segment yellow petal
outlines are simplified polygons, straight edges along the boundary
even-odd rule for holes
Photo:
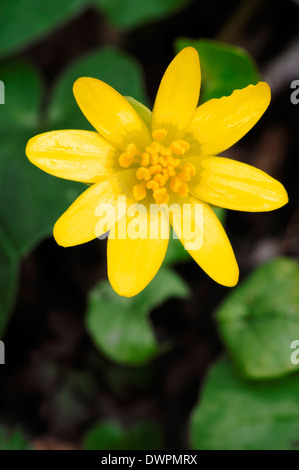
[[[134,170],[126,170],[107,177],[104,177],[80,195],[64,214],[59,218],[54,227],[54,238],[59,245],[66,247],[81,244],[100,236],[104,233],[112,228],[120,217],[124,215],[121,206],[119,209],[119,196],[127,196],[130,192],[133,184],[136,179]],[[130,201],[128,196],[126,200]]]
[[[120,151],[114,147],[101,137],[98,133],[94,132],[79,130],[61,130],[40,134],[30,139],[27,145],[26,152],[27,156],[32,163],[44,171],[58,177],[76,181],[80,181],[90,183],[97,181],[101,175],[108,175],[120,169],[117,161]]]
[[[200,199],[217,206],[235,210],[254,212],[270,211],[283,206],[288,202],[288,196],[286,191],[282,184],[268,175],[264,172],[249,165],[222,157],[192,157],[187,160],[193,164],[196,170],[196,174],[188,184],[191,193]]]
[[[165,256],[168,244],[169,230],[169,222],[166,216],[162,212],[162,215],[154,214],[150,217],[149,212],[142,211],[134,216],[133,213],[116,225],[114,230],[111,231],[109,236],[107,253],[108,261],[108,274],[109,280],[113,288],[119,295],[129,297],[136,295],[146,287],[156,274],[160,267]],[[154,232],[159,219],[163,227],[163,231]],[[125,221],[127,225],[127,231],[124,227],[118,228]],[[124,234],[120,235],[119,230]],[[138,204],[136,208],[142,205]],[[136,238],[139,232],[139,238]]]
[[[135,143],[139,148],[143,148],[150,143],[150,137],[148,129],[139,115],[127,100],[114,89],[102,81],[92,78],[82,77],[75,82],[73,89],[74,95],[79,106],[85,116],[95,128],[105,139],[118,148],[125,151],[127,147],[130,143]]]
[[[271,92],[268,84],[263,81],[254,86],[250,85],[243,89],[234,91],[231,96],[211,100],[198,107],[187,131],[190,141],[193,139],[200,144],[200,155],[216,155],[230,147],[242,138],[257,122],[261,117],[269,105],[271,97]]]
[[[197,263],[213,280],[225,286],[230,287],[234,286],[238,282],[239,270],[232,247],[226,234],[219,220],[210,206],[191,196],[184,199],[185,208],[183,213],[181,208],[173,211],[170,215],[171,223],[175,232],[187,250]],[[193,222],[193,230],[195,237],[195,242],[197,240],[200,248],[190,249],[190,236],[186,236],[188,214],[190,214]],[[198,216],[194,215],[196,209]]]
[[[165,129],[168,133],[167,138],[168,142],[182,137],[186,128],[190,122],[194,114],[198,102],[201,77],[199,60],[197,51],[191,47],[187,47],[180,52],[169,65],[162,79],[155,101],[152,118],[152,132],[158,129]]]

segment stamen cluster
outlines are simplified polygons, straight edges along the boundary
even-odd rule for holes
[[[133,194],[136,200],[140,201],[147,197],[147,191],[151,189],[154,200],[158,204],[167,204],[169,200],[169,190],[177,194],[181,197],[186,197],[189,191],[187,184],[196,173],[194,165],[189,163],[181,164],[180,158],[189,150],[190,146],[186,141],[182,140],[173,141],[169,146],[163,146],[162,143],[167,134],[166,130],[160,129],[153,132],[153,143],[145,148],[145,152],[140,152],[134,143],[129,144],[125,152],[120,155],[119,159],[119,163],[122,167],[127,168],[134,164],[138,165],[136,172],[136,178],[141,182],[133,186]]]

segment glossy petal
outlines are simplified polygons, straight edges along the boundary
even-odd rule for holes
[[[193,195],[202,200],[217,206],[235,210],[252,212],[269,211],[276,209],[285,205],[288,201],[288,195],[282,184],[268,175],[264,172],[249,165],[225,158],[219,157],[192,157],[187,160],[195,166],[196,174],[189,183],[189,190]]]
[[[191,196],[184,200],[185,207],[184,212],[177,210],[170,214],[171,223],[175,232],[189,253],[202,269],[214,280],[220,284],[230,287],[234,286],[238,281],[239,271],[235,256],[229,240],[219,220],[210,206]],[[186,236],[186,231],[189,228],[185,225],[188,218],[189,213],[193,224],[192,230],[195,237],[195,241],[198,241],[199,248],[190,249],[190,236]],[[197,210],[197,216],[195,216],[195,210]]]
[[[122,211],[118,210],[119,196],[127,196],[131,191],[132,185],[135,180],[135,170],[126,170],[110,176],[104,177],[80,195],[64,214],[59,218],[54,227],[54,238],[59,245],[66,247],[81,244],[100,236],[114,226],[119,217],[123,215]],[[104,225],[105,229],[101,230]],[[127,201],[131,200],[127,197]]]
[[[120,169],[117,158],[121,152],[101,137],[98,133],[94,132],[79,130],[61,130],[40,134],[30,139],[27,145],[26,152],[27,156],[32,163],[44,171],[58,177],[81,182],[91,183],[97,181],[101,175],[108,175]]]
[[[191,47],[187,47],[180,52],[169,65],[163,77],[157,94],[152,117],[152,131],[162,128],[168,131],[168,142],[182,137],[186,128],[190,122],[194,114],[198,102],[200,87],[200,80],[201,80],[199,59],[197,51]]]
[[[163,232],[158,232],[158,236],[150,235],[151,231],[156,225],[159,218],[157,214],[150,219],[149,213],[140,212],[138,215],[138,224],[136,231],[140,230],[141,234],[144,238],[135,238],[134,209],[130,217],[126,217],[127,231],[121,227],[123,235],[123,239],[121,239],[118,231],[121,223],[116,225],[114,230],[110,234],[108,241],[107,258],[108,256],[108,275],[110,283],[116,292],[120,295],[128,297],[134,296],[143,290],[153,278],[159,269],[165,256],[168,244],[169,230],[169,223],[166,216],[162,214],[160,221],[163,226]],[[164,239],[160,234],[164,233]],[[126,220],[122,218],[122,223]]]
[[[108,141],[113,145],[122,150],[126,150],[127,146],[131,143],[135,143],[140,150],[150,143],[150,137],[148,129],[139,115],[127,100],[114,89],[102,81],[92,78],[82,77],[75,82],[73,87],[74,95],[79,106],[86,117],[99,133]]]
[[[192,121],[187,131],[190,140],[199,143],[199,150],[201,155],[216,155],[230,147],[242,138],[256,123],[261,117],[269,105],[271,97],[271,92],[267,83],[261,82],[254,86],[250,85],[243,89],[234,91],[231,96],[211,100],[198,107],[195,113]]]

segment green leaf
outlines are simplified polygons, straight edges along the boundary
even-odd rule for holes
[[[170,237],[169,238],[169,242],[165,258],[163,262],[165,266],[166,266],[187,261],[189,261],[192,259],[190,255],[187,250],[186,251],[184,247],[178,238],[173,238],[173,230],[171,229]]]
[[[289,259],[279,258],[260,267],[240,286],[234,289],[217,311],[216,318],[221,336],[235,364],[245,376],[256,379],[276,377],[292,372],[299,369],[299,365],[293,365],[290,359],[292,351],[290,347],[292,341],[299,338],[299,264]]]
[[[1,0],[0,25],[0,56],[4,56],[23,48],[35,40],[39,39],[56,27],[62,24],[75,15],[88,5],[89,1],[85,0],[52,0],[48,2],[42,2],[39,0]]]
[[[3,202],[0,206],[0,259],[1,263],[0,280],[0,334],[2,336],[7,319],[12,306],[15,293],[18,269],[20,258],[32,248],[43,238],[51,234],[56,220],[67,208],[80,193],[85,186],[55,178],[39,170],[30,163],[25,154],[25,147],[28,139],[39,132],[40,110],[40,105],[42,97],[42,84],[36,70],[26,63],[13,61],[2,64],[0,68],[0,76],[5,83],[5,105],[0,106],[0,197]]]
[[[49,115],[50,125],[54,128],[70,128],[91,129],[91,126],[80,110],[74,98],[72,90],[73,84],[79,77],[88,76],[102,80],[117,90],[121,94],[131,96],[139,101],[146,102],[146,97],[143,85],[142,71],[138,63],[130,56],[113,48],[105,48],[85,56],[70,66],[62,75],[54,88],[49,110]]]
[[[299,404],[298,400],[299,384],[299,374],[292,375],[278,381],[260,382],[246,382],[239,379],[227,359],[222,359],[211,369],[201,394],[201,398],[192,415],[190,436],[192,448],[199,450],[282,450],[299,449]]]
[[[41,81],[34,68],[24,63],[13,62],[0,68],[0,77],[4,76],[7,83],[5,91],[7,103],[0,108],[0,120],[1,124],[7,121],[10,125],[9,129],[0,127],[0,195],[1,200],[6,202],[0,206],[0,226],[5,227],[5,233],[19,255],[23,255],[44,237],[50,234],[57,219],[79,194],[85,186],[56,178],[46,174],[30,163],[25,154],[25,147],[28,139],[40,131],[37,125],[39,121],[39,110],[42,97],[42,90]]]
[[[215,213],[220,221],[222,225],[225,225],[226,215],[226,209],[219,207],[212,206],[213,209]]]
[[[213,98],[218,98],[229,95],[236,89],[240,89],[252,84],[256,84],[259,80],[258,72],[255,64],[247,52],[239,47],[229,45],[214,41],[202,39],[198,40],[183,38],[177,40],[175,45],[178,52],[184,48],[190,46],[195,48],[199,54],[202,72],[202,82],[201,101],[204,102]]]
[[[8,237],[7,237],[0,225],[0,338],[2,337],[5,329],[9,314],[13,305],[15,295],[17,286],[18,270],[19,261],[18,256]]]
[[[101,282],[90,294],[86,319],[87,328],[95,344],[111,359],[121,363],[136,365],[144,363],[158,353],[159,348],[149,322],[148,316],[149,312],[171,297],[186,298],[189,294],[188,288],[181,278],[175,273],[166,269],[161,269],[149,285],[137,296],[130,298],[122,297],[115,293],[108,282]]]
[[[14,430],[11,432],[6,429],[2,427],[0,427],[0,450],[29,450],[30,448],[29,444],[28,444],[23,435],[19,430]]]
[[[140,1],[132,0],[94,0],[96,5],[107,15],[108,19],[115,27],[125,30],[142,26],[144,24],[150,21],[157,20],[174,12],[182,8],[190,2],[190,0],[144,0]]]
[[[107,421],[89,430],[84,437],[83,448],[85,450],[158,450],[163,448],[161,429],[154,423],[148,422],[141,422],[127,429],[122,428],[119,424]]]
[[[43,84],[40,77],[35,69],[26,62],[22,61],[13,60],[11,61],[3,62],[0,67],[0,79],[4,82],[5,88],[5,105],[0,106],[0,129],[1,141],[11,139],[11,134],[5,140],[6,132],[17,136],[19,132],[23,132],[37,128],[40,119],[39,112],[43,90]]]
[[[151,129],[151,125],[152,113],[149,108],[148,108],[144,105],[135,99],[129,96],[125,96],[126,99],[132,106],[140,116],[149,129]]]

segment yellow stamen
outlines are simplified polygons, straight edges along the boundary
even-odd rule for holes
[[[165,148],[164,146],[163,148],[160,152],[161,155],[166,156],[164,157],[171,156],[172,154],[172,152],[170,148],[168,147]]]
[[[185,197],[187,196],[189,191],[188,192],[188,187],[186,183],[184,182],[183,181],[178,191],[178,195],[181,197]]]
[[[159,189],[159,185],[156,181],[152,180],[150,180],[150,181],[146,183],[146,188],[149,189],[153,189],[151,190],[155,191]]]
[[[190,148],[190,144],[187,142],[183,140],[179,140],[177,141],[180,145],[182,149],[183,148],[185,151],[185,152],[189,150]]]
[[[142,180],[149,181],[151,179],[151,175],[149,170],[148,169],[144,167],[139,167],[136,173],[136,176],[138,180]]]
[[[150,154],[151,155],[157,154],[159,151],[161,146],[160,145],[158,142],[153,142],[150,146],[146,147],[146,152]]]
[[[178,176],[185,182],[189,182],[191,179],[191,177],[195,175],[196,171],[194,165],[188,163],[184,165],[181,172]]]
[[[146,147],[145,152],[140,153],[135,144],[128,145],[127,150],[119,157],[119,161],[122,166],[127,168],[133,163],[139,163],[140,167],[136,169],[136,179],[142,182],[133,186],[133,195],[138,202],[147,196],[147,190],[151,190],[153,197],[157,204],[167,204],[169,200],[168,190],[176,193],[181,197],[186,197],[189,193],[187,184],[196,173],[194,165],[187,163],[181,165],[181,160],[177,156],[184,155],[189,148],[189,144],[183,140],[173,141],[169,147],[165,147],[160,143],[168,133],[164,129],[160,129],[153,132],[154,141],[150,145]]]
[[[152,165],[149,169],[150,174],[155,174],[160,173],[162,169],[161,165]]]
[[[137,163],[138,161],[138,159],[130,154],[131,153],[126,152],[122,154],[121,154],[119,158],[119,163],[122,167],[127,168],[133,163]]]
[[[182,182],[178,176],[175,176],[171,177],[169,185],[170,189],[174,192],[178,192],[180,187],[182,184]]]
[[[176,175],[176,172],[174,168],[172,167],[168,167],[168,174],[171,178],[172,177]]]
[[[132,143],[127,146],[127,153],[128,151],[131,155],[135,156],[139,154],[139,152],[135,144],[133,143]]]
[[[159,163],[158,162],[159,158],[157,154],[154,155],[153,154],[150,158],[150,161],[151,165],[155,165]]]
[[[149,161],[149,155],[146,153],[144,153],[142,154],[141,165],[146,167],[147,165],[148,167]]]
[[[145,198],[147,193],[146,192],[146,184],[145,182],[141,182],[143,183],[134,186],[133,188],[133,192],[134,198],[138,201],[139,201]]]
[[[135,158],[140,155],[139,151],[134,143],[132,143],[127,146],[127,151],[121,154],[119,158],[119,163],[122,167],[127,168],[133,163],[137,163],[139,158]]]
[[[169,196],[167,192],[167,188],[164,187],[154,191],[153,196],[157,204],[167,204],[167,203],[169,200]]]
[[[155,174],[154,181],[155,181],[160,185],[158,186],[163,187],[165,185],[166,181],[165,177],[160,173],[156,175]]]
[[[194,165],[190,163],[186,163],[183,168],[186,169],[187,169],[191,176],[194,176],[196,174],[196,170]]]

